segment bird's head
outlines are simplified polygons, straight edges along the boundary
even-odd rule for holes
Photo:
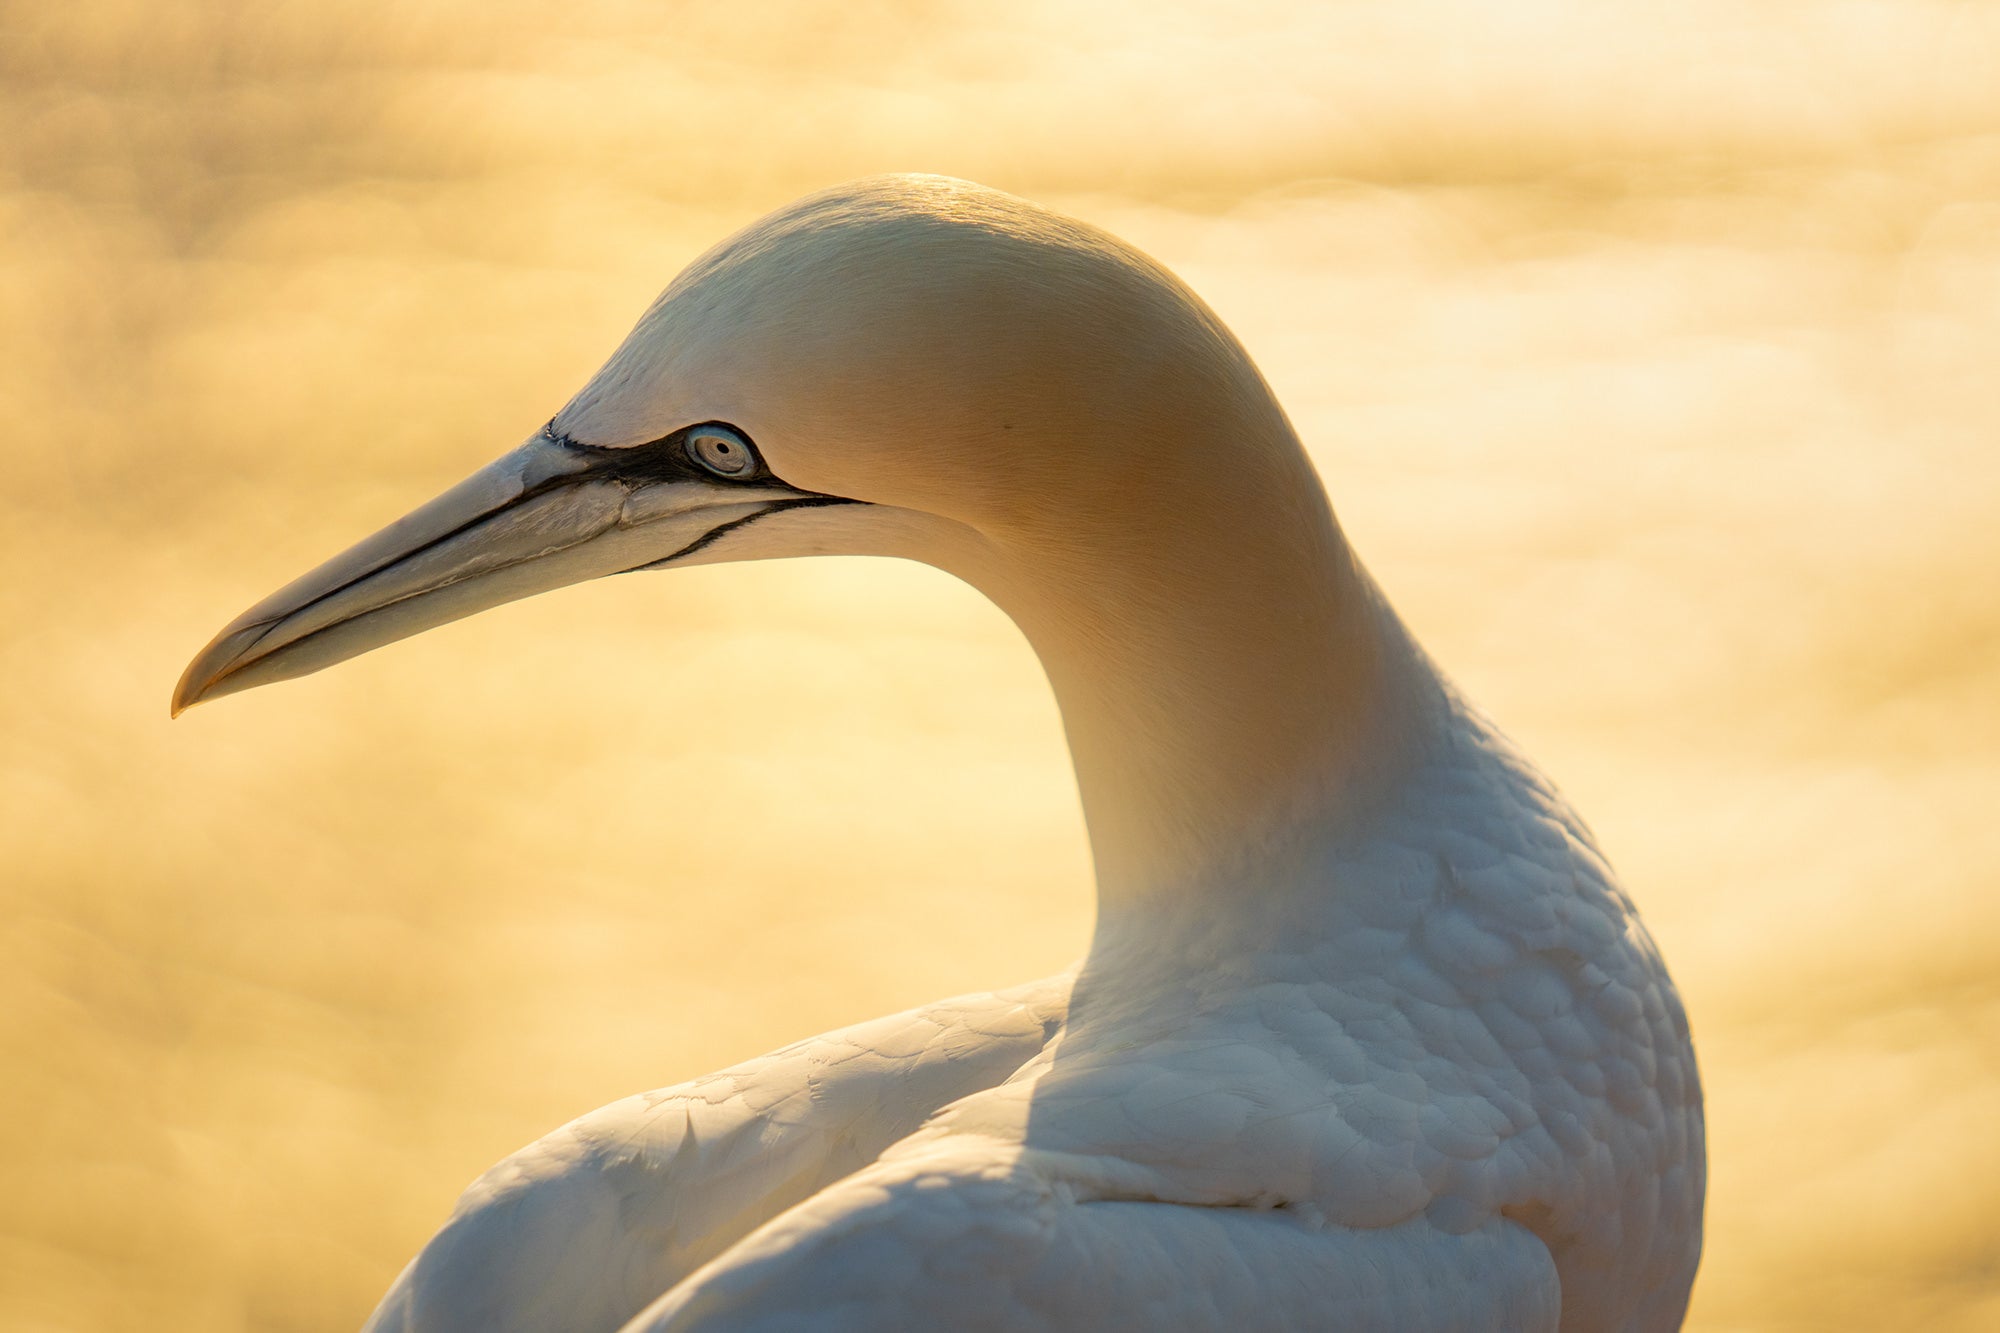
[[[1172,445],[1241,420],[1240,400],[1266,394],[1254,369],[1213,315],[1160,266],[1104,234],[1001,193],[938,177],[891,177],[851,184],[799,201],[737,234],[691,265],[655,303],[601,371],[525,445],[239,616],[189,666],[174,695],[174,708],[311,671],[500,603],[610,573],[697,563],[823,553],[896,554],[926,559],[987,586],[1027,559],[1079,578],[1093,543],[1185,542],[1196,510],[1227,509],[1230,495],[1297,484],[1297,449],[1210,438],[1214,451]]]

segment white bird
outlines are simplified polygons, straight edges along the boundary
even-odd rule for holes
[[[502,602],[613,572],[829,552],[913,557],[964,578],[1013,616],[1048,671],[1072,752],[1097,874],[1100,912],[1090,952],[1074,973],[866,1023],[586,1115],[493,1167],[393,1286],[368,1327],[376,1331],[896,1329],[1659,1330],[1680,1324],[1699,1255],[1705,1164],[1700,1094],[1687,1022],[1659,955],[1578,816],[1422,654],[1352,555],[1291,425],[1247,354],[1207,306],[1161,266],[1107,234],[1001,193],[935,176],[854,183],[798,201],[723,242],[680,275],[586,388],[518,450],[244,614],[193,661],[174,707],[307,672]]]

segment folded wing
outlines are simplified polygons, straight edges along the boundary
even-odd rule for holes
[[[964,996],[813,1038],[693,1082],[631,1097],[584,1116],[496,1165],[468,1188],[451,1220],[399,1277],[363,1333],[609,1333],[706,1262],[772,1218],[866,1165],[944,1104],[1002,1081],[1040,1050],[1062,1019],[1070,978],[1062,977],[1005,992]]]

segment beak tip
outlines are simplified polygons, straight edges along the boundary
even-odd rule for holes
[[[178,717],[189,709],[202,701],[205,687],[209,682],[196,679],[195,669],[201,659],[197,659],[183,675],[175,687],[171,696],[169,707],[170,720]]]
[[[176,685],[170,700],[170,720],[215,695],[219,687],[246,664],[244,659],[269,624],[268,620],[251,620],[247,616],[227,627],[190,661]]]

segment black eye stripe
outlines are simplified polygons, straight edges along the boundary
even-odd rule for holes
[[[747,482],[775,480],[748,435],[727,423],[702,421],[683,428],[653,441],[630,447],[608,447],[583,444],[567,434],[556,431],[553,420],[544,427],[542,435],[557,446],[587,459],[589,475],[608,479],[644,483],[671,481],[697,481],[725,487]],[[722,427],[743,440],[754,464],[740,474],[722,476],[699,465],[688,456],[687,441],[693,433],[709,427]]]

